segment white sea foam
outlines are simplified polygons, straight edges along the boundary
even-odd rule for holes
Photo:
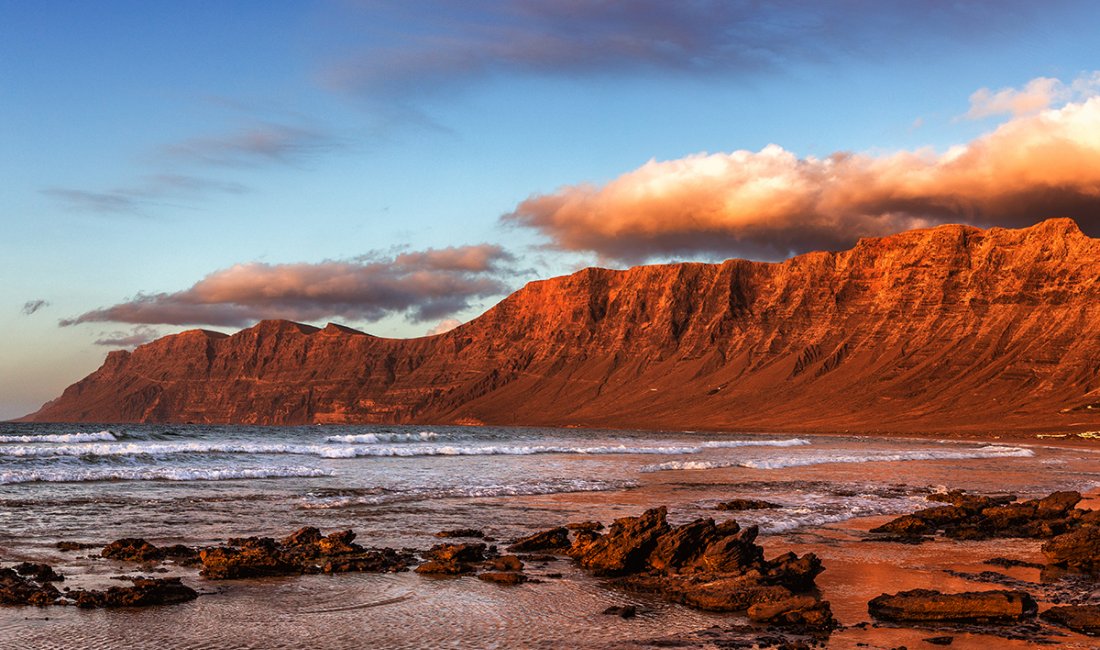
[[[944,460],[1017,457],[1034,457],[1034,451],[1026,448],[991,445],[969,450],[923,450],[867,452],[859,453],[825,453],[785,456],[756,459],[704,461],[672,461],[643,467],[642,471],[687,470],[712,469],[732,467],[743,467],[755,469],[775,469],[822,464],[903,461]]]
[[[700,446],[704,448],[732,448],[756,446],[777,447],[789,447],[809,445],[810,441],[803,439],[796,438],[792,439],[768,440],[727,440],[709,441],[703,442]]]
[[[386,442],[428,442],[433,441],[440,437],[436,432],[424,431],[417,433],[372,433],[349,435],[337,435],[325,437],[325,442],[357,444],[370,444]]]
[[[54,483],[104,481],[215,481],[226,480],[330,476],[333,471],[318,468],[295,466],[274,466],[261,468],[202,468],[174,467],[55,469],[19,469],[0,472],[0,485],[21,483],[44,482]]]
[[[0,435],[0,443],[4,444],[15,443],[68,443],[110,441],[116,441],[117,437],[111,431],[103,431],[86,433],[82,432],[67,434],[16,435]]]
[[[573,478],[569,479],[549,479],[512,484],[412,488],[405,490],[385,491],[375,494],[343,495],[311,497],[299,506],[304,509],[331,509],[362,505],[377,505],[434,499],[457,498],[473,498],[534,495],[583,492],[623,490],[637,487],[637,483],[632,481],[610,481]]]
[[[699,453],[705,447],[697,446],[651,446],[607,445],[600,446],[566,445],[373,445],[268,443],[190,442],[148,442],[88,443],[66,445],[38,446],[29,445],[0,447],[0,456],[27,457],[59,457],[64,456],[87,457],[160,456],[179,454],[289,454],[318,456],[329,458],[443,456],[564,454],[591,455],[627,454],[679,455]],[[758,441],[765,444],[774,441]]]

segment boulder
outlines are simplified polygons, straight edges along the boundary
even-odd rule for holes
[[[485,533],[478,529],[465,528],[461,529],[444,530],[436,533],[435,536],[441,538],[476,538],[480,539],[485,537]]]
[[[477,575],[478,579],[504,585],[517,585],[527,581],[528,577],[521,573],[501,571],[493,571],[489,572],[482,572]]]
[[[608,533],[597,538],[580,550],[576,556],[582,566],[597,575],[607,576],[633,573],[645,568],[647,559],[657,544],[659,538],[671,529],[666,521],[667,509],[662,507],[645,511],[641,516],[620,518],[614,522]]]
[[[779,601],[754,603],[747,608],[747,617],[754,622],[784,625],[792,625],[831,629],[836,627],[837,623],[833,616],[828,602],[819,600],[811,595],[796,595]]]
[[[1100,527],[1086,526],[1057,536],[1045,543],[1042,547],[1042,551],[1050,564],[1071,570],[1094,574],[1100,574]]]
[[[180,578],[132,578],[132,587],[110,587],[106,591],[92,590],[82,590],[71,592],[66,596],[74,599],[77,606],[84,608],[105,608],[138,607],[176,604],[196,599],[199,593],[182,583]]]
[[[23,562],[11,568],[21,576],[30,577],[40,583],[64,581],[64,576],[55,572],[53,568],[48,564],[40,563]]]
[[[564,527],[560,527],[536,533],[519,539],[508,546],[508,550],[514,552],[529,552],[568,549],[570,545],[568,529]]]
[[[141,538],[123,538],[111,542],[102,549],[101,554],[104,558],[137,562],[158,562],[164,558],[163,552],[154,545]]]
[[[1065,627],[1076,632],[1093,636],[1100,636],[1100,605],[1067,605],[1053,607],[1043,612],[1040,616],[1043,620]]]
[[[521,571],[524,566],[523,562],[515,555],[506,555],[491,559],[488,563],[488,566],[495,571]]]
[[[934,590],[917,589],[893,594],[883,594],[869,601],[868,610],[877,619],[900,622],[1005,623],[1034,617],[1037,611],[1037,604],[1027,592],[1003,590],[946,594]]]

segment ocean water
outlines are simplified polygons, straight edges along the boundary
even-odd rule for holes
[[[104,543],[123,536],[141,536],[155,543],[214,544],[233,536],[266,535],[279,537],[307,524],[327,532],[352,528],[363,545],[425,549],[438,542],[433,533],[454,528],[479,528],[500,541],[569,522],[634,515],[648,507],[667,505],[674,523],[706,516],[760,525],[765,550],[856,518],[905,513],[925,506],[928,493],[953,488],[1037,496],[1059,489],[1095,490],[1100,484],[1100,457],[1093,450],[1030,444],[849,437],[473,427],[341,426],[277,427],[161,425],[81,425],[1,424],[0,429],[0,561],[47,560],[72,577],[71,585],[105,586],[113,575],[137,572],[137,567],[54,549],[58,540]],[[0,647],[292,648],[427,647],[601,647],[739,621],[619,592],[562,561],[527,568],[541,583],[508,588],[468,578],[438,579],[411,574],[314,576],[252,581],[205,582],[191,570],[172,570],[205,594],[191,604],[129,612],[0,608]],[[760,498],[780,504],[780,509],[730,513],[714,510],[717,503],[734,498]],[[642,616],[628,621],[600,614],[608,605],[642,604]]]

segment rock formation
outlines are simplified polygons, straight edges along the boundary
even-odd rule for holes
[[[692,263],[644,266],[622,271],[590,268],[568,276],[528,284],[478,318],[445,334],[409,340],[382,339],[333,324],[322,329],[284,321],[266,321],[231,336],[199,329],[168,336],[131,351],[112,351],[101,368],[26,419],[37,421],[248,423],[454,423],[782,430],[921,431],[1096,430],[1100,425],[1100,242],[1088,237],[1070,219],[1056,219],[1018,230],[946,226],[861,241],[848,251],[810,253],[779,263],[732,260],[719,264]]]

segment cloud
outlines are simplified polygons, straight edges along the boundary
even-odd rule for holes
[[[403,253],[389,257],[374,253],[351,261],[286,264],[247,263],[216,271],[186,290],[173,293],[141,294],[131,300],[60,321],[62,327],[91,322],[120,322],[146,324],[199,324],[240,327],[264,318],[280,318],[310,321],[331,317],[374,321],[391,314],[403,314],[414,323],[439,319],[469,308],[471,300],[506,294],[510,288],[503,278],[514,258],[497,245],[483,244]]]
[[[976,91],[970,96],[970,108],[965,117],[972,119],[980,119],[992,116],[1007,114],[1017,116],[1033,114],[1059,104],[1070,102],[1080,102],[1100,94],[1100,70],[1088,74],[1084,74],[1067,84],[1056,78],[1042,77],[1031,79],[1022,89],[1006,88],[994,91],[984,87]]]
[[[441,321],[426,332],[426,336],[432,336],[442,334],[452,330],[462,325],[462,322],[456,319],[449,318]]]
[[[773,144],[757,152],[741,151],[725,154],[698,154],[677,160],[648,163],[604,185],[569,185],[549,194],[532,196],[503,217],[504,222],[537,229],[558,249],[595,252],[607,258],[635,261],[657,256],[705,253],[775,259],[814,249],[836,249],[850,246],[857,238],[947,222],[1019,227],[1053,215],[1075,217],[1085,230],[1100,235],[1100,96],[1034,115],[1015,118],[966,145],[954,147],[943,153],[923,149],[878,156],[840,152],[826,158],[801,158]]]
[[[93,342],[97,345],[121,348],[132,348],[147,343],[160,337],[160,333],[156,330],[150,327],[143,325],[132,327],[130,331],[123,331],[101,332],[98,339]]]
[[[80,212],[114,213],[119,214],[126,213],[137,214],[147,207],[169,201],[196,198],[213,193],[228,194],[242,194],[248,190],[243,184],[175,173],[162,173],[148,176],[135,185],[104,191],[92,191],[55,187],[43,189],[41,193],[65,204],[69,209]]]
[[[329,135],[316,130],[278,124],[261,124],[237,132],[213,137],[198,137],[167,145],[161,150],[168,158],[186,162],[220,166],[244,166],[275,163],[284,164],[303,157],[331,151],[340,147],[336,139]]]
[[[21,310],[24,315],[32,315],[41,309],[50,305],[48,301],[41,299],[33,300],[25,302]]]
[[[772,73],[800,63],[855,58],[906,56],[936,48],[937,44],[963,37],[972,42],[987,34],[1002,37],[1014,27],[1027,25],[1039,9],[1023,2],[1000,3],[996,8],[979,2],[937,2],[934,11],[919,3],[829,2],[730,0],[633,0],[629,1],[601,0],[472,0],[457,6],[444,0],[374,0],[349,3],[331,42],[350,45],[322,71],[323,79],[336,88],[359,92],[368,97],[413,97],[432,93],[496,75],[521,74],[579,77],[662,74],[703,77]]]

